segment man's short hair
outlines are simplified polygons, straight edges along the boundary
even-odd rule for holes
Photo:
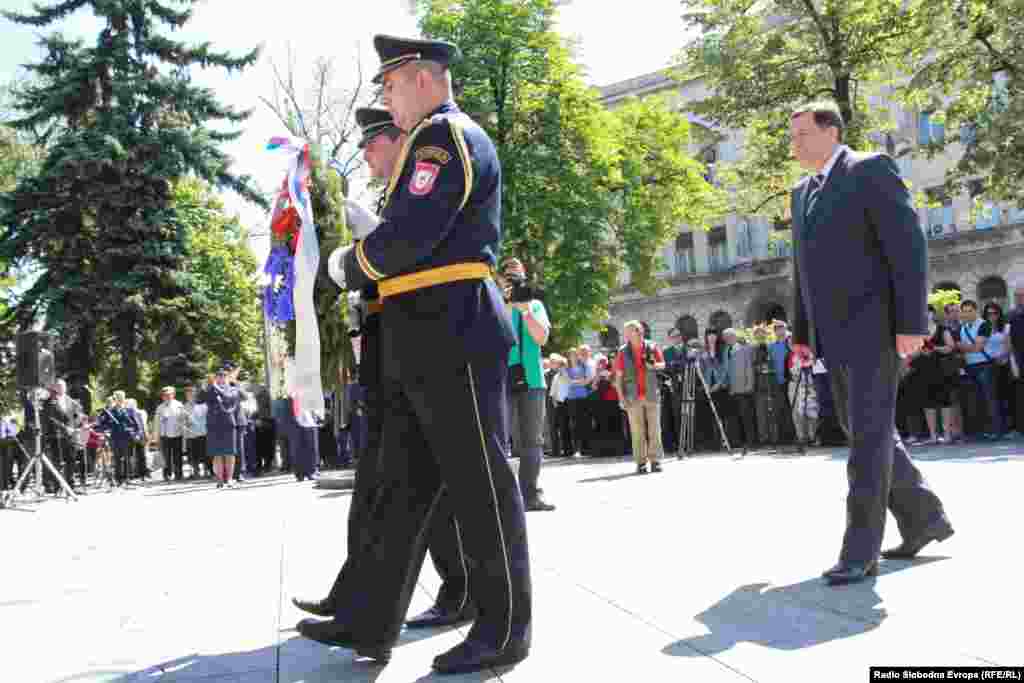
[[[631,328],[635,329],[643,337],[644,329],[642,323],[638,320],[631,320],[624,323],[623,330]]]
[[[842,115],[836,103],[825,100],[822,100],[808,103],[794,110],[791,119],[806,113],[812,113],[815,124],[820,128],[833,127],[837,129],[839,142],[843,140],[845,125]]]
[[[969,299],[965,299],[960,302],[961,310],[965,307],[970,307],[976,310],[978,309],[978,305],[976,301]]]

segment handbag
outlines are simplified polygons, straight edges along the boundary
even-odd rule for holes
[[[522,314],[520,311],[519,322],[517,329],[518,334],[517,341],[520,347],[519,359],[518,363],[509,367],[508,374],[508,380],[509,390],[513,393],[522,393],[529,389],[525,368],[522,361],[523,357],[523,333]]]

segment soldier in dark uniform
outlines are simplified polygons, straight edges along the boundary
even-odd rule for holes
[[[518,484],[507,462],[506,382],[508,353],[516,338],[499,289],[491,277],[500,248],[501,171],[494,146],[485,132],[454,105],[448,64],[458,56],[458,47],[448,43],[375,36],[374,43],[381,60],[382,99],[398,125],[410,134],[385,196],[380,225],[363,240],[330,258],[342,263],[349,290],[376,281],[382,301],[380,354],[383,359],[378,401],[387,407],[382,428],[380,486],[369,524],[369,543],[356,568],[362,589],[343,621],[299,624],[304,636],[349,647],[366,656],[387,655],[398,637],[394,614],[404,615],[425,553],[429,525],[443,491],[447,491],[470,565],[468,579],[479,614],[465,641],[433,661],[434,669],[448,674],[518,663],[527,656],[530,644],[531,596],[525,516]]]
[[[81,406],[67,394],[65,380],[58,380],[51,388],[51,394],[43,404],[41,426],[50,459],[55,468],[62,468],[63,477],[69,486],[74,486],[74,455],[73,430],[78,426]],[[51,492],[57,491],[56,480],[44,467],[44,481]]]
[[[359,449],[355,483],[349,512],[346,559],[327,597],[322,600],[293,599],[293,605],[318,616],[334,616],[348,607],[351,592],[363,589],[355,578],[356,561],[365,546],[367,521],[378,487],[378,473],[382,457],[404,457],[406,453],[384,456],[380,453],[381,411],[377,399],[381,362],[379,350],[381,304],[377,299],[376,283],[368,283],[362,290],[357,329],[360,343],[360,367],[358,375],[361,410],[367,419],[367,439]],[[410,628],[445,626],[472,620],[475,616],[474,604],[469,600],[465,558],[462,554],[458,525],[443,495],[431,522],[428,541],[431,557],[442,583],[434,606],[406,622]],[[404,133],[397,128],[387,110],[367,107],[356,110],[356,119],[364,134],[358,146],[364,150],[373,177],[387,179],[393,169],[404,139]],[[401,626],[399,621],[390,628]]]

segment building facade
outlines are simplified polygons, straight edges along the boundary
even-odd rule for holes
[[[788,223],[776,223],[765,217],[732,214],[708,231],[681,226],[677,238],[663,250],[665,287],[650,297],[630,287],[628,273],[620,280],[621,287],[610,304],[610,317],[603,330],[592,330],[585,341],[596,347],[611,348],[621,342],[623,323],[634,318],[644,322],[655,342],[665,343],[670,329],[677,328],[690,337],[705,333],[706,328],[744,327],[772,319],[788,319],[794,297]],[[941,194],[945,173],[961,152],[960,142],[950,145],[944,155],[929,160],[917,148],[946,133],[941,124],[932,120],[928,112],[902,111],[892,104],[880,101],[872,104],[890,109],[896,123],[895,130],[877,141],[896,158],[903,176],[915,193],[924,192],[933,208],[919,208],[922,226],[929,240],[930,286],[934,289],[959,289],[964,297],[984,303],[997,300],[1005,309],[1009,303],[1007,282],[1024,274],[1024,208],[989,204],[978,207],[970,193],[955,198]],[[627,98],[664,94],[679,106],[707,95],[706,88],[698,81],[680,84],[658,71],[601,88],[603,104],[612,109]],[[716,164],[740,160],[744,151],[741,131],[720,130],[690,114],[693,142],[689,151],[705,161],[712,183]]]

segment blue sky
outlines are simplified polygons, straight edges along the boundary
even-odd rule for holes
[[[178,36],[187,40],[210,40],[218,50],[241,52],[262,44],[264,57],[258,65],[238,75],[228,76],[219,71],[197,72],[197,81],[216,89],[223,101],[253,112],[243,135],[228,148],[239,171],[251,174],[262,188],[276,187],[284,173],[283,159],[263,149],[268,138],[285,132],[257,97],[270,93],[271,74],[268,57],[282,63],[289,45],[294,53],[299,75],[307,73],[315,57],[331,56],[342,72],[358,52],[369,69],[377,63],[370,39],[374,33],[416,35],[415,21],[408,11],[409,0],[377,0],[346,9],[350,2],[311,0],[289,0],[285,3],[255,2],[251,0],[207,0],[197,5],[194,19]],[[580,39],[580,56],[592,85],[603,85],[664,67],[683,42],[680,0],[635,0],[631,3],[611,3],[606,0],[572,0],[559,9],[559,31]],[[35,45],[39,30],[0,20],[0,82],[6,82],[16,75],[20,64],[36,60],[41,55]],[[83,11],[69,17],[60,28],[65,34],[93,41],[101,27],[89,11]],[[258,209],[233,196],[224,197],[227,204],[253,232],[266,232],[266,216]],[[0,0],[5,10],[26,11],[33,0]],[[268,248],[265,239],[253,238],[252,247],[260,255]]]

